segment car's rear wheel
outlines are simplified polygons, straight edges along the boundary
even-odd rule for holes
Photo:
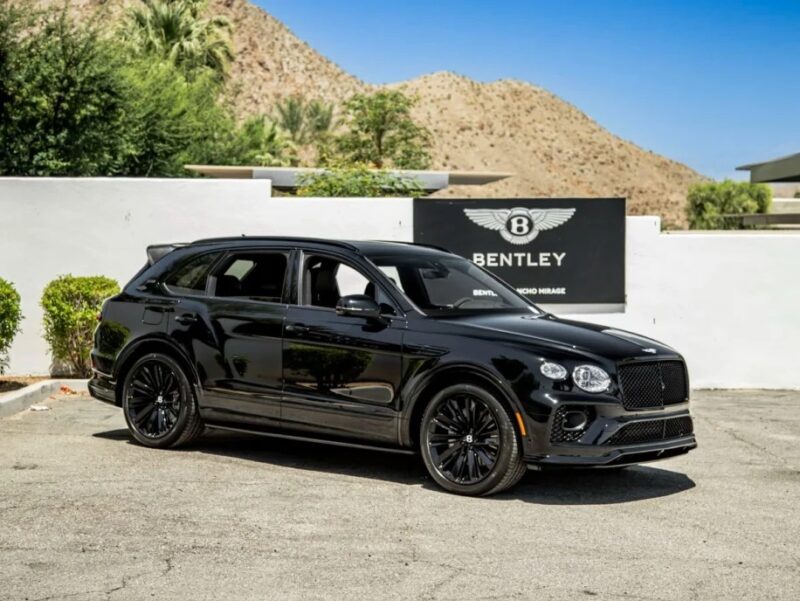
[[[526,467],[522,460],[521,452],[511,417],[502,403],[486,390],[472,385],[455,385],[440,391],[431,401],[424,411],[420,426],[420,451],[425,465],[433,479],[448,491],[465,495],[487,495],[497,493],[516,484],[525,473]]]
[[[203,426],[189,380],[178,362],[168,355],[157,353],[150,353],[139,358],[126,373],[123,387],[122,408],[129,430],[136,441],[148,447],[161,448],[175,447],[189,442],[202,432]]]

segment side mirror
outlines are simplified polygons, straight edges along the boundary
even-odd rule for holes
[[[337,315],[361,317],[371,319],[380,319],[381,315],[381,309],[374,299],[366,295],[350,295],[339,298],[335,309]]]

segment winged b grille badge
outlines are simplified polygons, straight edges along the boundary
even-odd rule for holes
[[[500,235],[507,241],[516,245],[527,244],[536,238],[540,231],[553,229],[563,224],[571,218],[575,212],[575,208],[559,209],[529,209],[517,207],[509,209],[464,209],[465,215],[476,224],[491,230],[499,231]]]

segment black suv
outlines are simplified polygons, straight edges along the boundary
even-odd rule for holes
[[[165,448],[189,443],[206,427],[420,454],[432,478],[448,491],[473,495],[492,494],[514,485],[527,469],[548,466],[621,466],[685,453],[696,446],[688,405],[688,377],[682,356],[660,343],[623,331],[560,319],[540,309],[490,273],[447,250],[397,242],[242,237],[149,247],[148,262],[120,294],[104,303],[92,353],[93,377],[89,384],[93,397],[121,406],[133,438],[145,446]]]

